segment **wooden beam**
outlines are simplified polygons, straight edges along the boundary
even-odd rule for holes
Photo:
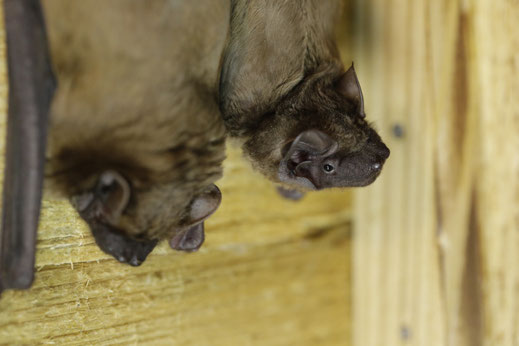
[[[368,114],[381,128],[392,152],[382,177],[373,187],[358,192],[356,196],[356,218],[354,238],[354,345],[518,345],[519,332],[518,313],[519,274],[515,249],[519,244],[519,164],[517,152],[519,136],[519,102],[513,90],[517,91],[518,47],[515,19],[519,13],[519,5],[513,2],[486,1],[370,0],[357,2],[356,50],[360,79],[364,84]]]

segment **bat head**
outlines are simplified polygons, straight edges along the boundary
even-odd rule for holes
[[[310,128],[299,133],[294,140],[284,147],[282,151],[282,158],[279,164],[278,173],[279,180],[283,183],[296,186],[305,189],[316,190],[335,187],[356,187],[369,185],[378,177],[386,160],[389,156],[390,152],[377,133],[369,125],[365,120],[364,104],[362,91],[353,66],[336,80],[324,88],[329,96],[324,104],[328,105],[321,111],[309,111],[316,117],[322,119],[321,123],[316,122],[316,128]]]
[[[288,147],[279,166],[278,176],[281,182],[306,189],[317,190],[334,187],[353,187],[369,185],[378,177],[385,161],[389,155],[389,150],[380,140],[375,131],[371,132],[372,137],[368,140],[362,149],[353,152],[341,151],[338,142],[320,130],[313,129],[302,132]]]
[[[255,167],[261,170],[268,176],[273,180],[291,188],[302,190],[317,190],[336,187],[356,187],[369,185],[378,177],[390,152],[377,133],[365,119],[363,95],[353,65],[348,71],[340,73],[334,77],[311,77],[297,89],[278,108],[272,120],[260,137],[252,138],[244,147],[251,158]],[[271,149],[260,151],[254,149],[263,146]],[[276,120],[280,126],[273,125]],[[280,137],[284,141],[276,141]]]
[[[121,262],[128,263],[135,266],[140,265],[165,233],[173,237],[170,243],[172,248],[184,251],[196,251],[204,242],[203,222],[218,209],[221,199],[220,190],[213,184],[191,198],[186,199],[187,193],[182,198],[164,186],[158,189],[145,192],[139,191],[131,186],[130,181],[117,171],[107,170],[100,175],[94,188],[87,192],[74,196],[72,202],[82,218],[89,224],[96,241],[102,250],[112,255]]]

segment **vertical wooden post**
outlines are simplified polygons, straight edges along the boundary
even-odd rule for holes
[[[519,243],[519,97],[519,56],[518,3],[507,1],[358,0],[356,4],[356,61],[367,104],[368,117],[374,120],[392,151],[382,177],[370,188],[357,191],[354,248],[354,345],[517,345],[519,341],[519,277],[517,248]]]
[[[484,341],[481,345],[519,345],[519,96],[519,3],[515,1],[472,0],[474,19],[474,44],[476,64],[473,71],[477,78],[474,84],[479,120],[478,139],[479,147],[478,154],[476,196],[477,216],[475,220],[481,243],[482,305],[484,328]]]

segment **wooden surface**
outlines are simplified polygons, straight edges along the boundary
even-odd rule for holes
[[[238,149],[230,149],[225,164],[225,178],[218,183],[223,193],[223,201],[219,210],[206,224],[206,242],[198,253],[190,254],[174,252],[164,244],[158,246],[141,267],[135,268],[120,264],[97,248],[85,224],[80,220],[67,202],[60,200],[44,200],[38,238],[36,282],[30,291],[6,291],[0,301],[0,344],[71,344],[228,345],[349,345],[350,336],[350,262],[351,202],[350,193],[343,191],[316,193],[297,203],[283,200],[277,195],[272,185],[253,172],[240,156]],[[0,63],[0,129],[4,138],[7,88],[5,65]],[[0,61],[4,62],[5,52],[2,45]],[[4,43],[4,33],[0,31],[0,42]]]
[[[351,207],[349,194],[341,192],[315,194],[298,203],[284,201],[278,197],[270,184],[251,172],[235,150],[231,150],[230,157],[226,164],[226,178],[220,183],[224,199],[219,211],[206,224],[206,242],[198,253],[188,254],[173,252],[164,244],[155,250],[141,267],[135,268],[120,264],[97,248],[84,223],[79,220],[66,201],[44,201],[38,244],[36,281],[30,291],[4,293],[0,303],[0,344],[30,343],[83,344],[119,343],[124,344],[229,345],[349,345],[349,250]]]
[[[363,63],[356,64],[364,89],[368,116],[375,120],[392,152],[381,179],[370,188],[356,192],[356,225],[354,233],[353,298],[354,345],[367,346],[420,345],[493,345],[504,346],[519,345],[519,29],[519,5],[517,1],[491,0],[439,1],[425,0],[357,0],[355,7],[355,59]]]

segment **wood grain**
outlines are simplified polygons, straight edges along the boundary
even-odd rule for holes
[[[515,1],[443,1],[370,0],[356,2],[356,60],[363,61],[357,68],[365,90],[368,117],[374,118],[393,152],[381,179],[371,187],[356,194],[356,224],[354,236],[354,345],[519,345],[519,277],[517,248],[519,244],[519,122],[518,79],[519,46],[516,21],[519,14],[519,4]]]

